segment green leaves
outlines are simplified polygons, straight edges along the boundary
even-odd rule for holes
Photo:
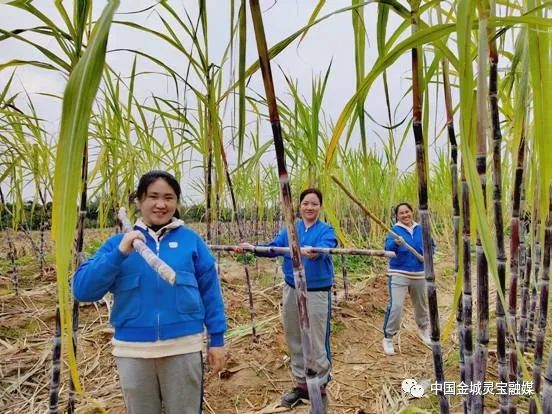
[[[63,104],[60,135],[57,148],[54,181],[53,220],[53,236],[55,244],[55,252],[58,294],[63,336],[66,342],[73,381],[77,392],[82,393],[79,382],[71,336],[72,327],[71,311],[69,307],[70,299],[68,277],[72,256],[72,251],[78,211],[78,197],[80,190],[80,174],[84,149],[87,143],[89,119],[94,101],[103,73],[107,40],[113,15],[119,4],[119,0],[111,0],[94,27],[88,47],[71,74],[65,90]]]

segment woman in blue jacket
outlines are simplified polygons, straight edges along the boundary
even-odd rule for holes
[[[414,310],[415,317],[418,328],[418,335],[425,345],[431,346],[431,340],[428,333],[429,323],[426,296],[426,285],[423,262],[407,249],[405,242],[423,256],[422,227],[413,220],[413,210],[410,204],[404,202],[396,205],[395,212],[397,222],[391,229],[400,236],[397,240],[388,233],[384,249],[396,252],[396,257],[389,260],[388,279],[388,285],[389,297],[383,327],[384,336],[383,343],[383,350],[386,355],[395,355],[393,338],[400,328],[406,294],[409,292]]]
[[[78,301],[98,301],[108,292],[112,292],[114,301],[110,321],[114,328],[113,349],[127,412],[131,414],[152,414],[164,412],[168,414],[201,412],[203,391],[203,334],[205,327],[209,337],[208,348],[208,363],[213,372],[221,371],[225,363],[224,336],[226,321],[220,285],[213,257],[202,238],[175,217],[181,187],[172,175],[163,171],[151,171],[141,177],[135,195],[135,200],[141,214],[132,232],[111,236],[90,260],[80,266],[73,278],[73,292]],[[132,244],[135,239],[142,240],[177,273],[174,287],[159,277],[133,249]]]
[[[330,379],[331,360],[330,347],[331,291],[334,276],[333,263],[330,255],[311,252],[309,247],[318,247],[333,248],[337,246],[337,239],[333,228],[319,219],[323,201],[322,194],[318,189],[310,188],[303,191],[300,196],[299,210],[301,218],[296,224],[298,241],[300,245],[306,279],[308,310],[310,325],[314,368],[317,373],[321,386],[322,396],[325,401],[325,388]],[[283,297],[282,315],[286,340],[290,353],[292,373],[296,381],[296,386],[282,397],[280,405],[292,408],[300,399],[309,399],[307,388],[305,367],[302,349],[300,326],[298,311],[291,256],[286,254],[283,261],[283,271],[285,278]],[[287,231],[284,227],[270,243],[263,246],[288,247],[288,238]],[[261,256],[273,256],[268,254],[257,254]],[[244,242],[243,246],[252,246]]]

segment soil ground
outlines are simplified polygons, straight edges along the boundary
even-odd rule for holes
[[[381,346],[383,321],[387,298],[386,262],[377,258],[374,265],[349,273],[350,285],[348,297],[344,296],[341,272],[336,273],[338,286],[337,301],[333,309],[331,345],[333,357],[333,379],[328,388],[331,413],[438,412],[438,398],[429,391],[420,399],[408,399],[401,389],[402,380],[409,378],[434,382],[433,353],[418,338],[409,299],[396,347],[399,354],[389,357],[384,356]],[[279,317],[282,283],[277,261],[270,259],[261,259],[249,265],[252,278],[257,341],[253,341],[249,324],[250,317],[243,267],[233,256],[221,256],[219,264],[230,330],[227,336],[228,367],[220,376],[207,373],[205,379],[204,413],[264,413],[281,412],[308,413],[308,405],[302,405],[291,411],[275,407],[281,395],[293,386],[286,346]],[[42,275],[28,242],[23,235],[17,234],[19,290],[15,295],[12,283],[13,273],[3,251],[0,258],[0,413],[35,413],[47,411],[53,337],[55,324],[56,289],[55,272],[49,264]],[[78,399],[77,411],[123,413],[124,407],[110,345],[112,330],[108,322],[108,310],[105,303],[81,304],[78,340],[78,368],[86,397]],[[452,256],[447,252],[440,252],[434,257],[441,330],[451,313],[454,284]],[[442,343],[446,380],[459,382],[457,342],[453,331]],[[63,366],[59,411],[65,411],[68,392],[67,366]],[[488,381],[497,381],[493,349],[496,345],[490,340]],[[463,412],[460,397],[451,397],[451,412]],[[87,245],[97,244],[101,236],[96,233],[89,237]],[[487,397],[487,406],[494,407],[497,401]],[[0,245],[7,246],[4,233],[0,238]],[[494,295],[491,294],[491,314],[494,313]],[[489,328],[494,338],[494,324]]]

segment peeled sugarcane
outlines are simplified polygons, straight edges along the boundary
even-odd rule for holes
[[[281,198],[288,236],[288,243],[291,249],[291,255],[300,325],[302,347],[305,363],[306,379],[311,406],[311,413],[316,414],[321,414],[326,412],[322,398],[319,382],[314,366],[312,351],[309,316],[307,309],[307,295],[306,282],[294,220],[290,185],[286,166],[284,144],[271,71],[270,62],[261,12],[258,0],[249,0],[250,7],[254,28],[260,65],[269,112],[269,116],[273,134],[279,177]]]
[[[491,117],[493,156],[493,172],[492,176],[493,190],[493,201],[494,221],[496,233],[497,267],[499,286],[497,286],[496,299],[497,358],[499,382],[508,383],[508,364],[506,356],[506,338],[508,330],[504,305],[501,298],[505,297],[506,279],[506,258],[504,238],[504,231],[502,201],[502,184],[501,151],[502,138],[500,124],[497,87],[498,81],[498,55],[495,34],[490,27],[488,33],[489,57],[490,64],[489,71],[489,105],[491,113]],[[512,398],[506,393],[499,395],[500,414],[508,413],[508,407],[515,408],[510,402]],[[491,16],[494,16],[495,12],[493,4],[490,11]],[[511,257],[517,254],[517,247],[515,252],[511,252]]]
[[[174,285],[175,281],[175,272],[163,261],[154,253],[147,246],[141,239],[135,239],[132,244],[137,253],[141,255],[148,265],[159,274],[161,278],[169,283],[169,284]],[[132,230],[132,226],[127,216],[125,207],[121,207],[118,213],[118,217],[121,222],[123,231],[126,233]]]
[[[411,51],[412,73],[412,125],[416,151],[416,162],[419,211],[422,229],[423,245],[423,259],[427,293],[431,331],[432,349],[436,383],[440,384],[438,392],[440,414],[444,414],[450,412],[449,401],[443,390],[445,379],[442,351],[440,340],[440,323],[433,260],[431,229],[428,207],[428,180],[429,176],[427,167],[426,150],[423,133],[422,122],[422,93],[421,86],[422,82],[420,60],[424,58],[418,54],[422,51],[421,47],[413,47]],[[411,12],[411,25],[413,34],[417,31],[419,23],[419,2],[415,2],[414,6]]]
[[[394,251],[363,249],[339,248],[309,247],[308,250],[314,253],[324,254],[347,255],[354,255],[373,256],[391,258],[397,257]],[[214,251],[237,251],[235,252],[245,251],[255,253],[265,253],[281,255],[289,254],[291,250],[289,247],[261,246],[210,245],[207,246]]]
[[[509,362],[508,377],[508,381],[516,381],[518,374],[516,346],[516,336],[517,328],[516,321],[517,303],[518,277],[520,274],[520,256],[522,253],[520,240],[523,235],[519,219],[521,200],[521,193],[523,181],[523,169],[525,149],[525,137],[522,135],[519,145],[517,157],[517,164],[515,173],[512,206],[512,219],[510,227],[510,274],[508,315],[509,325],[513,331],[508,330],[508,364]],[[515,412],[516,409],[510,398],[509,412]]]
[[[549,206],[545,230],[542,274],[540,283],[539,312],[537,323],[534,366],[533,367],[533,379],[534,397],[538,397],[541,387],[541,375],[544,347],[544,343],[547,324],[549,289],[549,278],[551,257],[552,235],[552,184],[549,189]],[[537,411],[536,398],[531,398],[529,408],[529,414],[535,414]],[[546,414],[551,411],[545,411]]]
[[[375,215],[366,207],[362,203],[362,202],[355,197],[338,178],[333,175],[331,177],[334,182],[347,194],[349,198],[359,206],[363,211],[366,214],[392,236],[397,240],[402,239],[399,235],[393,231],[382,221]],[[403,239],[404,246],[421,261],[423,262],[423,256],[419,254],[416,250],[405,241]]]

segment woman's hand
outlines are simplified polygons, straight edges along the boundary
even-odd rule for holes
[[[238,250],[237,248],[236,251],[238,253],[246,253],[246,250],[242,248],[251,248],[255,247],[255,246],[249,243],[240,243],[239,246]]]
[[[216,373],[221,372],[225,365],[225,347],[210,347],[208,350],[208,359],[209,369],[212,373]]]
[[[305,246],[301,248],[301,255],[305,257],[312,260],[316,259],[319,255],[319,253],[315,252],[312,251],[312,246]]]
[[[137,230],[133,230],[133,231],[126,233],[122,239],[118,247],[119,251],[126,255],[130,254],[134,249],[132,243],[137,239],[141,240],[145,243],[145,237],[141,232]]]

